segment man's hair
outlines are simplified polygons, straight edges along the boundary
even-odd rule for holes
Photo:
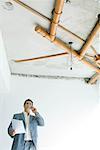
[[[24,102],[24,107],[28,100],[29,101],[33,104],[33,101],[30,99],[26,99]]]

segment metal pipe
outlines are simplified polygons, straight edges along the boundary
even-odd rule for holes
[[[46,20],[47,21],[51,22],[51,19],[40,13],[26,4],[22,2],[19,0],[11,0],[13,1],[20,5],[21,6],[28,10],[34,15],[41,17],[41,18]],[[58,24],[58,27],[67,32],[68,35],[69,33],[69,36],[74,38],[78,40],[80,43],[84,43],[86,41],[84,39],[74,33],[70,31],[64,27],[62,25]],[[97,53],[94,47],[92,45],[91,47],[95,54],[96,56]]]
[[[100,17],[98,17],[98,20],[96,24],[91,32],[88,37],[86,41],[81,50],[80,54],[80,58],[84,58],[83,57],[85,54],[87,50],[88,50],[92,43],[96,35],[100,28]]]
[[[64,0],[56,0],[56,2],[54,12],[53,18],[51,22],[50,31],[51,42],[52,41],[53,41],[56,35],[56,31],[59,21],[62,11],[64,3]]]
[[[27,59],[14,60],[14,62],[23,62],[30,61],[39,60],[47,58],[51,58],[61,56],[69,54],[66,52],[63,53],[60,53],[51,55],[47,55],[33,58]]]
[[[68,44],[65,43],[59,39],[55,38],[53,42],[54,44],[63,49],[70,53],[71,53],[76,57],[77,57],[78,60],[80,60],[80,56],[74,49],[70,48]],[[35,31],[39,33],[44,37],[46,37],[49,41],[51,39],[50,36],[42,27],[39,26],[35,28]],[[86,61],[84,57],[81,61],[89,67],[95,71],[99,73],[100,73],[100,69],[93,65],[89,62],[87,60]]]

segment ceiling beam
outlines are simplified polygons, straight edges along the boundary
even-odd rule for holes
[[[98,19],[94,27],[88,37],[86,41],[80,51],[80,58],[84,58],[83,57],[85,54],[87,50],[88,50],[92,43],[96,35],[100,29],[100,13],[98,16]]]
[[[27,59],[13,60],[15,62],[23,62],[30,61],[39,60],[47,58],[51,58],[61,56],[67,55],[69,53],[65,52],[64,53],[60,53],[51,55],[47,55],[33,58]]]
[[[74,49],[70,48],[68,44],[64,43],[62,40],[55,38],[53,42],[54,44],[61,48],[65,50],[69,53],[71,53],[76,57],[78,57],[76,58],[80,61],[80,56]],[[41,34],[41,35],[49,40],[51,40],[50,36],[47,31],[43,28],[39,26],[38,25],[35,29],[36,32]],[[81,62],[82,62],[92,69],[93,70],[97,72],[98,73],[100,73],[100,69],[96,66],[95,66],[89,62],[84,58],[82,60],[81,58]]]
[[[11,0],[15,2],[29,11],[34,15],[35,15],[42,18],[43,19],[47,21],[51,22],[51,19],[42,14],[29,6],[28,5],[24,3],[19,0]],[[58,27],[64,31],[71,37],[78,40],[82,45],[85,41],[85,40],[71,31],[66,28],[60,24],[58,24]],[[97,53],[94,47],[91,45],[91,48],[95,54],[96,56]]]
[[[87,82],[90,84],[94,84],[99,78],[100,80],[100,74],[96,73],[90,78],[91,79]]]

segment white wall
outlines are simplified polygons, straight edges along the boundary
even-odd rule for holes
[[[4,47],[3,37],[0,29],[0,93],[4,92],[2,93],[4,93],[9,91],[10,89],[10,71],[7,58],[6,54],[5,45]]]
[[[23,108],[23,103],[25,99],[29,98],[33,99],[35,105],[44,118],[45,120],[45,127],[38,127],[38,133],[39,135],[38,140],[39,150],[100,150],[100,114],[99,95],[98,86],[94,85],[95,86],[88,85],[82,81],[78,80],[58,80],[29,78],[25,78],[12,76],[11,93],[5,94],[0,95],[0,150],[10,150],[12,140],[7,134],[7,128],[14,113],[22,112]]]

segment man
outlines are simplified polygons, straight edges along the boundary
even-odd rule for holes
[[[25,128],[25,133],[18,134],[17,135],[16,130],[14,130],[12,126],[12,121],[10,124],[8,128],[8,134],[13,138],[13,142],[11,150],[36,150],[37,144],[37,126],[44,126],[44,121],[43,119],[37,110],[33,105],[33,101],[29,99],[27,99],[24,103],[24,112],[17,114],[16,113],[13,117],[13,119],[20,120],[24,121],[23,122],[23,124]]]

